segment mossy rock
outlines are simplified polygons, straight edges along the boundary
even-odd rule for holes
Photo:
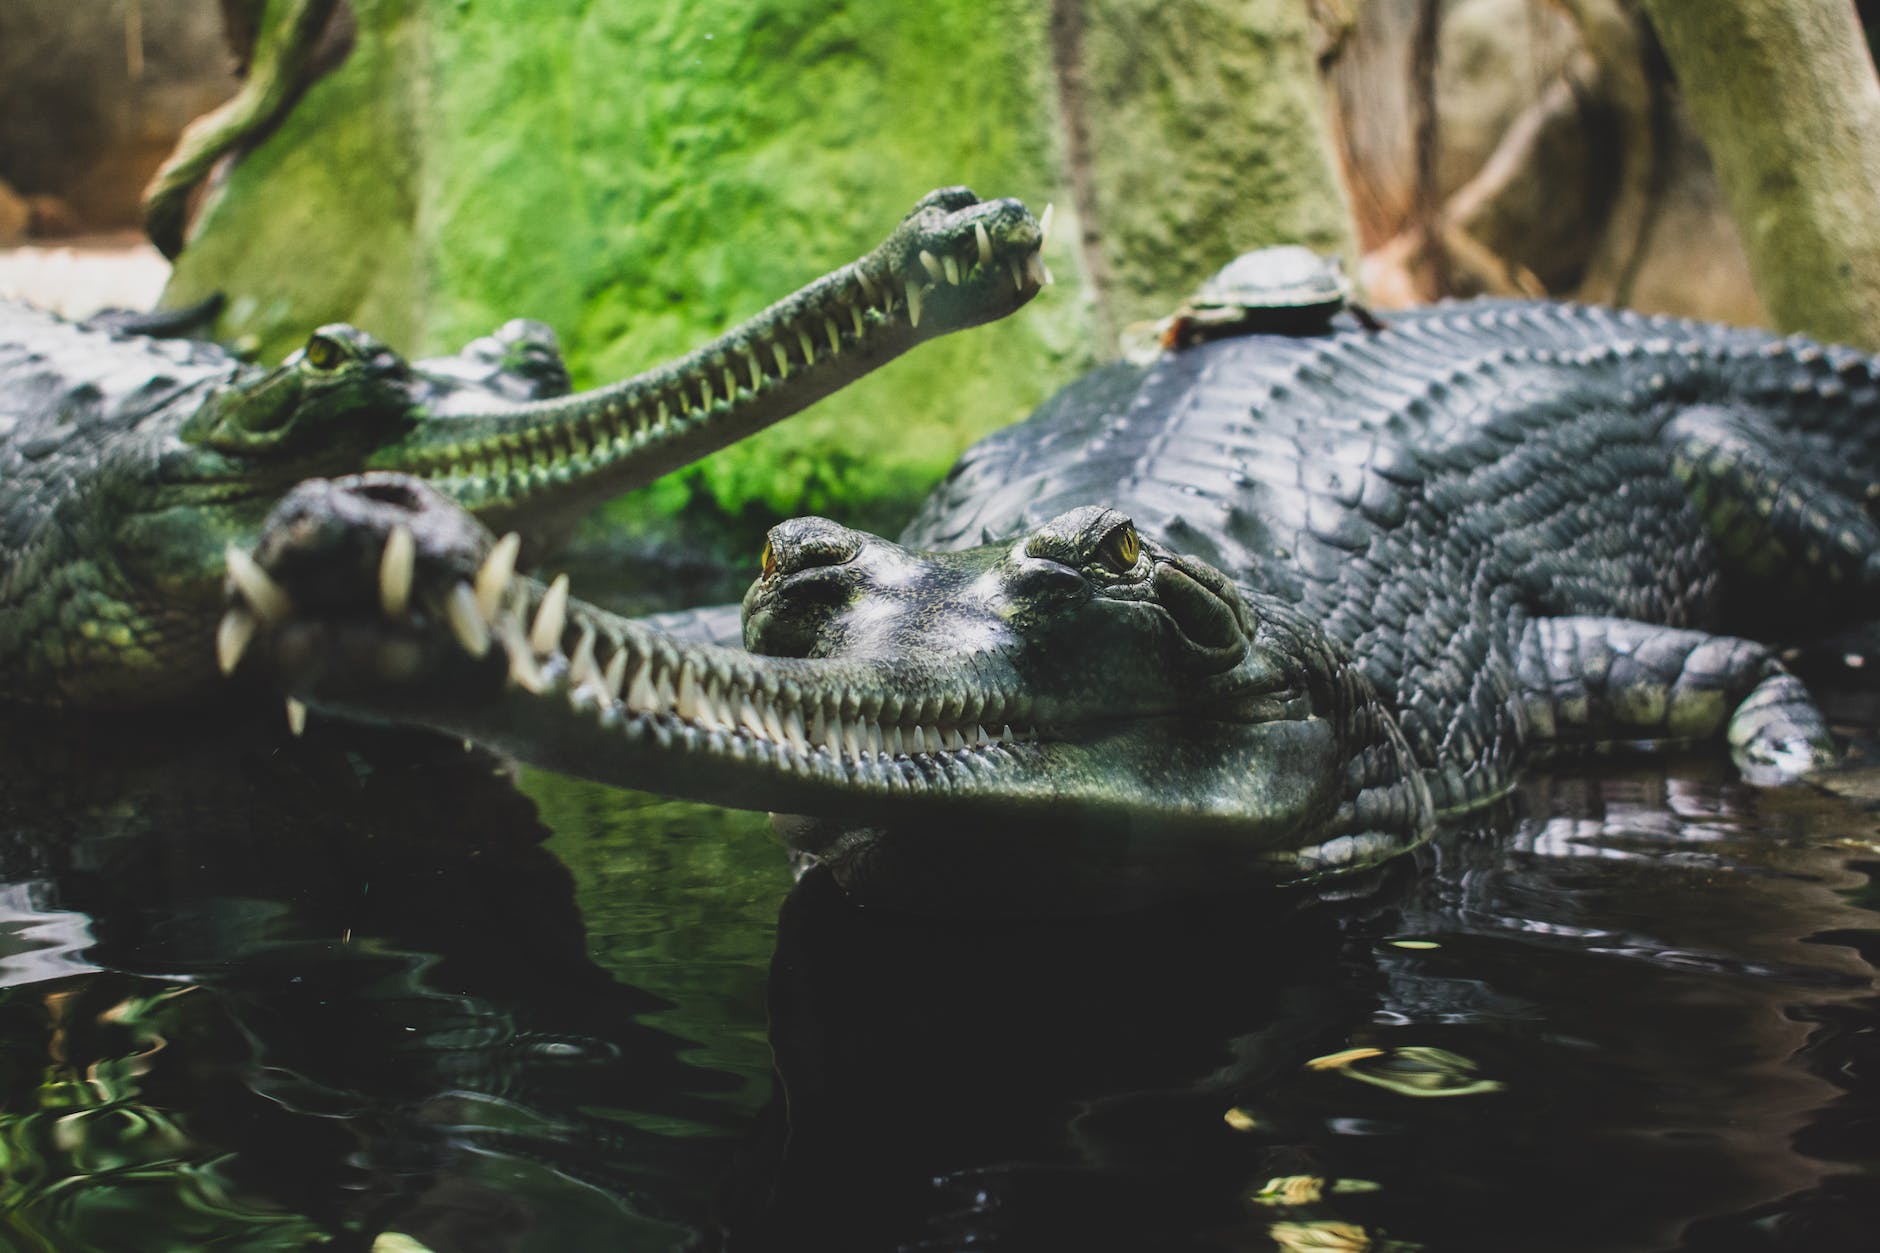
[[[276,360],[324,321],[354,321],[414,355],[449,351],[511,317],[535,317],[558,329],[579,386],[621,377],[686,350],[875,243],[927,189],[957,183],[1060,210],[1047,260],[1060,281],[1011,320],[928,345],[810,411],[614,506],[621,521],[711,513],[740,525],[811,511],[890,529],[972,439],[1023,416],[1054,389],[1111,351],[1108,288],[1086,282],[1086,256],[1115,273],[1130,316],[1174,306],[1195,278],[1241,249],[1285,235],[1321,244],[1350,238],[1318,120],[1298,97],[1315,92],[1304,16],[1298,6],[1263,0],[1252,32],[1245,9],[1189,0],[1172,26],[1128,5],[1068,46],[1044,6],[1017,0],[935,0],[919,5],[830,6],[798,0],[684,0],[662,8],[620,0],[355,0],[356,44],[207,200],[165,300],[175,305],[220,289],[230,298],[221,332]],[[1066,143],[1062,110],[1077,110],[1106,147],[1095,160]],[[1100,94],[1062,95],[1059,61],[1082,58]],[[1076,214],[1079,203],[1103,210],[1106,244]],[[1209,41],[1210,24],[1237,35]]]

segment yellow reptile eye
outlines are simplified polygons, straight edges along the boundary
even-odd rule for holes
[[[1134,568],[1140,556],[1140,542],[1133,525],[1125,523],[1111,531],[1099,547],[1098,555],[1105,565],[1117,573],[1126,573]]]
[[[325,371],[337,368],[346,357],[345,349],[335,340],[325,335],[315,334],[309,340],[305,349],[305,361],[314,369]]]
[[[762,576],[768,578],[774,575],[777,565],[773,546],[770,540],[766,539],[760,554],[760,567]]]

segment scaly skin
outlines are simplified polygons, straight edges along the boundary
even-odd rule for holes
[[[1260,876],[1292,881],[1370,864],[1421,841],[1437,820],[1493,801],[1536,753],[1612,741],[1725,741],[1751,778],[1777,782],[1825,764],[1832,749],[1820,713],[1764,645],[1740,636],[1829,631],[1880,611],[1880,533],[1865,510],[1880,476],[1880,371],[1868,356],[1750,332],[1566,306],[1482,304],[1399,315],[1386,330],[1225,340],[1092,376],[968,453],[897,546],[814,518],[775,528],[744,611],[748,654],[673,640],[508,575],[487,534],[417,485],[396,478],[309,486],[286,503],[242,574],[234,623],[270,622],[261,653],[290,691],[318,708],[443,727],[561,770],[715,803],[811,815],[785,834],[867,899],[922,907],[1113,904]]]
[[[456,358],[411,365],[365,332],[341,324],[322,328],[275,370],[251,368],[211,346],[162,344],[76,327],[18,307],[0,308],[0,483],[0,698],[48,703],[122,705],[192,698],[217,689],[211,638],[228,544],[250,541],[267,510],[300,479],[378,468],[426,478],[493,526],[551,537],[588,508],[797,411],[927,339],[1004,316],[1027,301],[1047,277],[1037,256],[1042,230],[1016,200],[982,202],[958,187],[927,195],[884,243],[683,358],[624,381],[572,396],[546,328],[516,323]]]

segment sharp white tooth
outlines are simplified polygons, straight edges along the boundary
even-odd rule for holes
[[[650,677],[651,662],[642,662],[635,670],[626,692],[626,704],[629,710],[636,712],[658,712],[665,708]]]
[[[811,743],[821,745],[829,742],[827,734],[826,721],[822,712],[819,707],[813,714],[807,732],[807,738]]]
[[[523,647],[513,647],[508,650],[509,664],[509,679],[515,685],[533,694],[539,694],[546,688],[544,677],[529,650]]]
[[[688,721],[698,721],[699,709],[699,689],[696,675],[690,661],[681,662],[676,699],[676,708],[680,717]]]
[[[749,699],[744,699],[739,702],[737,713],[737,722],[757,738],[778,738],[769,734],[762,716],[754,704]]]
[[[1035,284],[1041,287],[1050,285],[1055,281],[1039,254],[1034,253],[1027,257],[1026,262],[1027,275]]]
[[[583,624],[580,637],[570,660],[568,676],[570,684],[577,687],[593,679],[597,673],[594,654],[595,632],[591,625]]]
[[[667,669],[657,669],[653,676],[653,684],[658,707],[662,710],[671,710],[676,703],[676,693],[674,687],[674,677]]]
[[[1049,239],[1054,219],[1055,209],[1054,203],[1047,204],[1039,220],[1040,238],[1040,251],[1045,245]]]
[[[482,613],[475,594],[469,584],[460,582],[453,586],[445,605],[447,622],[460,645],[473,657],[480,658],[487,654],[491,641],[489,625]]]
[[[1007,258],[1007,266],[1016,290],[1023,292],[1025,286],[1025,268],[1017,258]]]
[[[799,327],[797,333],[805,364],[814,363],[815,355],[812,338],[806,329]]]
[[[492,548],[481,565],[475,578],[475,601],[480,614],[486,622],[493,622],[512,581],[520,545],[520,535],[512,532],[503,536]]]
[[[538,608],[529,636],[529,645],[535,653],[545,656],[557,651],[566,621],[566,611],[569,594],[569,579],[562,573],[551,583]]]
[[[292,614],[292,602],[285,592],[259,564],[247,550],[231,544],[227,547],[225,559],[229,576],[256,615],[264,622],[272,624],[282,621]]]
[[[832,318],[825,316],[824,321],[824,327],[832,355],[839,354],[841,350],[840,333],[836,323]]]
[[[857,726],[853,722],[840,725],[842,745],[850,757],[859,757],[862,751],[863,743]]]
[[[974,742],[982,745],[988,743],[991,738],[983,725],[975,725],[976,738]]]
[[[699,410],[703,411],[711,408],[713,401],[713,394],[709,378],[702,373],[696,377],[700,399]]]
[[[911,748],[912,753],[925,753],[926,749],[924,729],[921,725],[917,724],[913,727],[910,738]]]
[[[923,288],[918,282],[910,282],[907,287],[907,299],[910,325],[917,328],[920,320]]]
[[[669,423],[671,415],[667,402],[662,398],[658,404],[653,423],[654,428],[661,428]]]
[[[880,288],[865,270],[858,268],[854,273],[866,296],[868,304],[872,306],[879,303],[881,298]]]
[[[1014,741],[1015,737],[1011,725],[1007,724],[1002,727],[1001,738],[1003,742],[1010,743]]]
[[[886,741],[887,752],[895,756],[902,756],[906,754],[905,741],[901,728],[897,726],[889,729]]]
[[[773,706],[766,705],[762,711],[762,719],[764,728],[769,738],[773,742],[781,744],[787,740],[787,729]]]
[[[258,621],[247,609],[238,607],[228,610],[218,625],[216,640],[217,661],[221,672],[226,675],[233,672],[256,632]]]
[[[958,728],[953,728],[948,734],[946,745],[948,749],[954,751],[963,750],[966,746],[966,741]]]
[[[831,754],[835,756],[843,755],[844,728],[839,716],[832,715],[825,730],[823,741]]]
[[[808,737],[800,710],[791,709],[786,716],[784,724],[785,733],[791,745],[800,751],[808,751]]]
[[[958,286],[961,280],[958,262],[950,253],[942,257],[942,266],[946,282],[951,285]]]
[[[727,363],[724,368],[724,392],[728,400],[736,397],[739,387],[731,366]]]
[[[773,354],[775,358],[780,378],[788,378],[790,373],[790,363],[786,350],[781,343],[772,345]]]
[[[628,657],[628,650],[624,645],[617,648],[607,664],[602,679],[606,692],[611,699],[618,700],[621,696]]]
[[[859,341],[865,335],[865,326],[861,308],[852,304],[849,308],[855,335]]]
[[[979,264],[983,266],[990,263],[993,255],[991,242],[987,231],[983,223],[975,222],[974,227],[978,258]]]
[[[415,540],[411,531],[403,523],[393,527],[387,537],[382,551],[379,572],[379,588],[381,608],[388,618],[402,618],[408,610],[415,565]]]
[[[933,253],[924,249],[919,252],[919,259],[930,279],[936,283],[941,282],[944,276],[944,271],[940,263]]]
[[[304,733],[306,725],[308,712],[305,704],[295,698],[289,697],[285,703],[286,717],[291,734],[298,737]]]
[[[759,360],[754,350],[748,346],[741,346],[739,350],[745,357],[750,377],[750,385],[753,390],[758,389],[762,383],[763,376]]]

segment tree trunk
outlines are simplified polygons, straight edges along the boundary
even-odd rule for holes
[[[1849,0],[1645,0],[1672,64],[1694,123],[1708,147],[1749,256],[1756,285],[1778,328],[1880,350],[1880,89],[1855,10]]]

